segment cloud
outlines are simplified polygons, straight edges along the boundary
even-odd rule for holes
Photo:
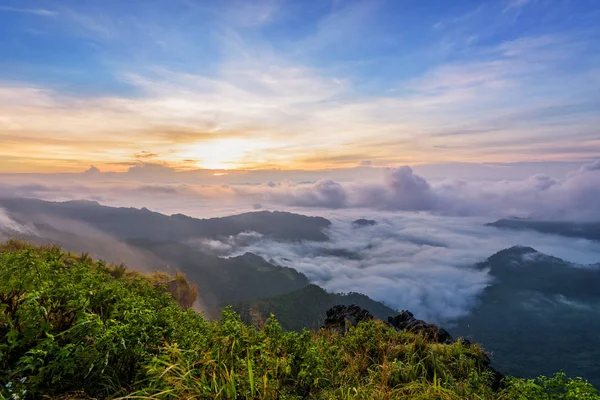
[[[367,168],[366,179],[351,179],[353,171],[359,177],[365,168],[340,172],[347,180],[322,179],[329,171],[287,173],[280,171],[231,171],[226,175],[215,176],[212,170],[178,171],[162,164],[140,164],[132,167],[125,173],[103,173],[94,168],[83,174],[51,175],[10,175],[0,176],[0,194],[15,196],[36,197],[53,200],[64,200],[80,198],[98,200],[110,205],[137,205],[141,199],[149,203],[149,207],[165,212],[177,212],[184,203],[193,210],[213,207],[216,200],[224,209],[253,210],[260,206],[264,208],[365,209],[388,211],[420,211],[449,216],[484,216],[491,219],[507,216],[533,216],[544,219],[600,221],[600,163],[596,161],[581,166],[560,178],[537,173],[521,180],[480,180],[448,179],[429,182],[408,166],[396,168]]]
[[[159,156],[158,154],[145,151],[140,151],[142,152],[135,153],[133,156],[134,158],[142,160],[150,159],[155,158]]]
[[[50,10],[44,9],[19,8],[12,7],[8,6],[0,6],[0,12],[8,12],[21,13],[39,15],[37,16],[52,17],[58,15],[58,12]]]
[[[242,232],[236,235],[232,235],[224,239],[219,240],[213,239],[198,239],[189,241],[188,244],[190,244],[209,254],[220,256],[226,256],[232,253],[234,249],[249,246],[261,240],[263,236],[260,233],[252,231],[248,231],[246,232]]]
[[[333,225],[327,232],[331,240],[325,243],[304,242],[300,243],[281,243],[263,238],[247,246],[233,247],[233,255],[251,251],[279,264],[291,267],[307,275],[310,280],[334,292],[361,292],[394,308],[411,310],[421,319],[440,322],[452,320],[468,313],[484,288],[493,282],[487,272],[472,268],[475,263],[484,260],[499,250],[516,245],[527,244],[545,253],[578,263],[593,263],[600,259],[600,244],[573,239],[527,232],[508,232],[484,226],[480,218],[447,217],[405,212],[390,212],[359,210],[320,211],[316,213],[331,220]],[[357,230],[352,228],[352,221],[360,217],[373,218],[378,224]]]
[[[386,208],[407,210],[430,210],[435,208],[436,199],[431,187],[425,179],[413,173],[412,168],[405,166],[399,168],[387,170],[385,176],[385,185],[389,190],[385,206]],[[375,199],[367,199],[365,204],[368,204]]]
[[[348,195],[346,189],[340,184],[332,180],[321,180],[313,184],[307,186],[299,185],[301,186],[285,187],[282,191],[280,186],[268,186],[276,189],[266,193],[265,198],[269,201],[291,205],[305,207],[343,208],[347,206],[347,201]]]
[[[536,0],[509,0],[507,5],[503,12],[505,12],[509,11],[513,9],[520,9],[528,5],[532,4],[536,2]]]
[[[588,164],[583,165],[579,171],[580,173],[584,171],[596,171],[600,170],[600,160],[597,160],[593,162]]]
[[[233,24],[245,27],[253,27],[265,25],[272,21],[280,6],[280,0],[262,0],[249,2],[240,0],[238,1],[233,1],[224,14],[226,19]]]
[[[384,210],[417,211],[428,211],[446,215],[485,215],[489,216],[522,215],[535,215],[541,218],[552,218],[586,220],[600,220],[600,206],[596,200],[600,195],[600,169],[597,161],[570,172],[564,180],[557,179],[541,174],[536,174],[524,180],[516,181],[480,181],[448,180],[431,184],[408,167],[393,168],[385,170],[382,182],[351,182],[342,184],[329,180],[319,181],[313,184],[301,185],[283,185],[264,188],[264,196],[268,201],[292,206],[334,208],[366,208]],[[248,192],[257,191],[250,188]]]
[[[0,237],[4,236],[7,237],[17,234],[36,235],[36,231],[33,227],[22,224],[16,221],[2,208],[0,208]]]

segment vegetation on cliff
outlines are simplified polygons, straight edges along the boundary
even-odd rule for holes
[[[302,399],[599,399],[596,389],[585,381],[568,379],[561,373],[550,379],[528,380],[507,377],[501,389],[494,389],[482,348],[458,340],[451,344],[440,344],[418,334],[395,330],[378,320],[361,322],[342,333],[329,329],[299,332],[285,332],[274,318],[269,318],[260,329],[243,323],[238,314],[227,308],[219,320],[210,322],[172,298],[166,276],[149,277],[82,256],[74,256],[55,248],[38,248],[14,241],[3,245],[0,255],[0,399],[42,398],[69,399],[110,398],[182,399]],[[194,289],[179,275],[177,290],[188,306]]]

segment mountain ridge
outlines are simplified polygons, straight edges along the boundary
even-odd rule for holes
[[[552,234],[570,237],[581,238],[596,241],[600,241],[600,222],[582,222],[560,221],[547,220],[528,218],[521,218],[514,217],[510,218],[503,218],[493,222],[484,225],[501,229],[516,230],[531,230],[547,234]]]
[[[325,241],[329,239],[324,230],[331,225],[330,221],[322,217],[314,217],[279,211],[258,211],[223,217],[201,219],[175,214],[170,216],[142,208],[105,206],[95,201],[79,200],[64,202],[50,202],[38,199],[12,198],[0,198],[0,207],[7,211],[15,220],[38,224],[43,223],[50,218],[57,224],[59,219],[79,222],[119,239],[134,239],[143,238],[155,240],[185,240],[199,237],[212,238],[226,237],[248,231],[253,231],[269,237],[293,241],[304,240]]]

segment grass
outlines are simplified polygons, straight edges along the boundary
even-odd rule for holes
[[[59,399],[381,399],[599,399],[595,388],[582,379],[570,379],[563,375],[533,380],[507,378],[503,389],[494,390],[491,376],[485,366],[485,353],[478,345],[467,345],[461,341],[448,345],[433,343],[420,335],[396,331],[378,321],[357,324],[343,335],[329,330],[286,332],[273,316],[257,328],[243,323],[239,315],[227,307],[219,320],[210,322],[178,303],[163,284],[174,280],[181,287],[193,288],[181,274],[174,278],[163,275],[147,276],[127,270],[124,266],[108,266],[85,255],[77,256],[53,247],[32,247],[22,242],[10,241],[0,247],[0,399],[44,398]]]

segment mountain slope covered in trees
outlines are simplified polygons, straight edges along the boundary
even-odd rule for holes
[[[476,266],[487,270],[494,278],[494,282],[482,294],[476,306],[469,315],[459,320],[451,330],[455,334],[477,340],[493,353],[495,366],[507,373],[522,376],[534,376],[550,373],[559,369],[571,374],[585,377],[600,386],[600,337],[597,333],[600,329],[600,265],[575,265],[560,259],[543,254],[530,247],[519,246],[500,251]]]

